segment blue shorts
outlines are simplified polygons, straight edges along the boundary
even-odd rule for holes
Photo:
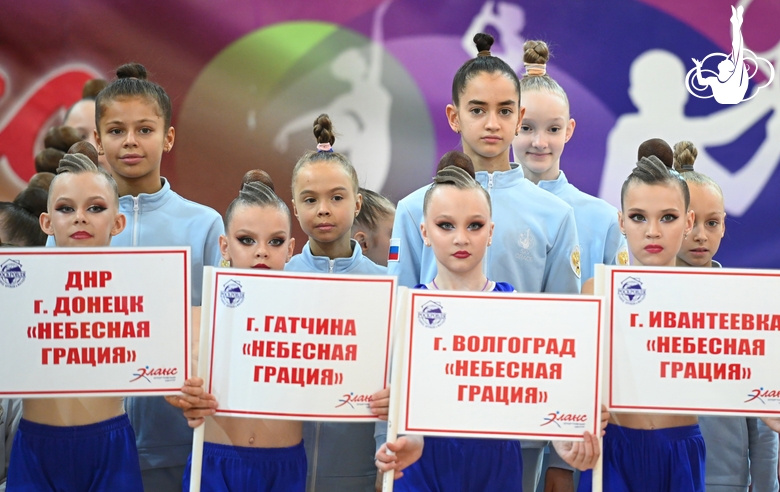
[[[705,492],[705,444],[698,425],[650,430],[639,430],[608,424],[603,442],[603,463],[604,491],[613,492]],[[592,488],[592,471],[581,473],[578,492],[590,492]]]
[[[403,477],[395,481],[394,490],[401,492],[446,492],[513,491],[522,492],[522,475],[523,467],[520,441],[514,440],[426,437],[422,457],[415,463],[403,471]]]
[[[14,439],[7,479],[7,492],[71,491],[98,492],[106,491],[144,492],[134,434],[127,415],[123,414],[105,421],[83,426],[60,427],[40,424],[21,419]]]
[[[303,441],[295,446],[280,448],[257,448],[226,445],[204,442],[201,487],[202,492],[236,492],[240,491],[273,492],[304,492],[306,488],[306,478],[307,464]],[[182,491],[188,492],[191,472],[191,455],[185,469]]]

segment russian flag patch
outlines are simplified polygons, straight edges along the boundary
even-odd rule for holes
[[[393,238],[390,240],[390,244],[388,257],[388,261],[399,261],[400,253],[400,245],[401,241],[397,238]]]

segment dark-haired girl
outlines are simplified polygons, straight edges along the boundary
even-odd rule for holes
[[[219,237],[223,230],[221,216],[212,209],[185,199],[171,190],[169,182],[160,175],[162,156],[173,148],[175,132],[171,124],[172,112],[171,101],[163,88],[147,79],[146,69],[141,64],[127,64],[116,71],[117,78],[98,94],[95,103],[98,153],[104,154],[119,187],[120,209],[127,218],[127,228],[111,243],[116,246],[189,246],[191,250],[191,293],[193,305],[201,305],[202,273],[204,265],[218,265],[220,260]],[[180,490],[184,466],[191,448],[192,433],[180,412],[166,403],[163,397],[140,397],[127,399],[127,410],[136,432],[145,489],[163,492]]]
[[[485,258],[485,272],[493,280],[509,282],[520,292],[580,293],[580,255],[573,209],[559,198],[541,189],[525,178],[522,167],[510,162],[510,148],[521,127],[523,112],[520,102],[520,83],[513,69],[502,60],[489,54],[494,39],[486,34],[477,34],[474,38],[479,54],[459,67],[452,84],[452,103],[445,108],[451,129],[459,134],[463,151],[473,162],[477,180],[492,198],[495,236]],[[398,276],[400,285],[409,287],[430,282],[436,276],[437,268],[433,252],[424,246],[419,226],[423,219],[422,208],[426,187],[422,187],[398,203],[392,236],[400,245],[397,261],[388,261],[388,273]],[[541,465],[543,442],[523,441],[527,489],[534,488]],[[380,434],[377,443],[385,442]]]

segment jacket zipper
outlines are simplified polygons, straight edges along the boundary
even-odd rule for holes
[[[139,197],[136,196],[132,197],[133,201],[133,227],[132,246],[138,246],[137,233],[138,223],[139,201]]]
[[[335,260],[333,259],[329,259],[329,273],[333,273],[334,271]]]

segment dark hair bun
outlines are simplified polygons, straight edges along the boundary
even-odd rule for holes
[[[272,180],[268,173],[264,171],[255,169],[249,171],[243,176],[242,181],[242,187],[247,184],[255,182],[259,182],[263,184],[269,188],[273,191],[275,191],[274,185]]]
[[[70,147],[67,152],[69,154],[75,154],[79,153],[85,155],[97,165],[100,166],[98,159],[98,153],[94,146],[90,142],[84,141],[79,141]]]
[[[490,34],[484,33],[478,33],[474,36],[473,41],[476,45],[478,52],[486,51],[490,51],[490,49],[494,43],[494,38]]]
[[[37,217],[42,213],[47,212],[47,206],[48,192],[38,187],[32,186],[28,186],[14,199],[13,203],[29,212]]]
[[[673,153],[672,149],[667,142],[659,138],[653,138],[646,141],[639,145],[637,161],[638,161],[645,157],[656,156],[668,169],[673,169]]]
[[[66,152],[72,145],[81,140],[81,138],[77,131],[73,128],[68,126],[58,126],[48,130],[44,140],[44,146],[47,148],[54,148]]]
[[[48,172],[39,172],[32,176],[28,184],[28,187],[35,187],[40,188],[47,192],[48,192],[51,183],[55,176],[55,174]]]
[[[82,99],[94,100],[99,92],[108,85],[108,81],[101,79],[91,79],[86,82],[83,87],[82,92]]]
[[[52,148],[46,148],[35,157],[35,166],[36,172],[40,173],[42,172],[55,173],[60,161],[65,154],[63,151]]]
[[[475,178],[475,170],[472,161],[469,156],[462,152],[458,151],[451,151],[444,154],[440,160],[436,170],[437,173],[443,169],[450,166],[458,167],[466,172],[473,178]]]
[[[146,68],[142,65],[138,63],[129,63],[119,67],[116,71],[116,75],[118,79],[129,78],[136,78],[142,80],[146,80],[148,75]]]
[[[323,144],[327,143],[331,145],[335,144],[335,136],[332,123],[328,115],[323,113],[324,114],[319,115],[315,121],[313,127],[313,132],[318,144]]]
[[[550,56],[549,48],[544,41],[536,40],[529,40],[524,43],[524,63],[529,64],[547,64],[549,60]]]

